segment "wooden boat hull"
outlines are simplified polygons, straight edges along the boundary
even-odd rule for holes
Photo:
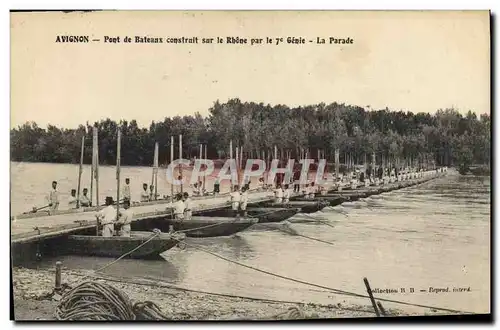
[[[258,218],[242,218],[218,217],[194,216],[189,220],[165,220],[165,222],[168,226],[172,225],[175,232],[181,232],[190,237],[206,237],[229,236],[244,230],[258,222]]]
[[[329,206],[334,206],[342,204],[342,203],[350,200],[348,199],[350,198],[339,195],[340,196],[319,195],[315,200],[327,202]],[[299,197],[294,199],[294,201],[310,201],[310,198],[309,200],[305,198],[301,197]]]
[[[312,200],[304,201],[295,201],[293,200],[289,202],[287,206],[293,208],[300,208],[300,213],[313,213],[319,211],[325,207],[329,205],[330,204],[324,201],[316,201]],[[282,207],[285,205],[283,204],[279,204],[272,202],[265,202],[261,204],[258,206],[265,207]]]
[[[287,219],[291,217],[300,212],[300,208],[283,207],[279,208],[278,207],[274,208],[257,207],[249,206],[247,209],[247,218],[257,218],[259,223],[279,222]],[[234,217],[234,210],[227,208],[207,212],[203,212],[203,216],[216,217]]]
[[[276,208],[249,207],[247,211],[249,215],[253,215],[259,218],[259,223],[267,223],[278,222],[283,221],[292,217],[301,211],[301,209],[296,207]]]
[[[185,238],[185,234],[179,234],[161,233],[153,239],[150,238],[155,234],[151,232],[132,231],[131,237],[122,237],[118,236],[108,237],[85,235],[69,235],[66,242],[67,253],[72,254],[92,256],[107,257],[117,258],[136,248],[150,239],[151,240],[133,252],[126,256],[126,258],[139,259],[158,259],[161,253],[172,248]]]

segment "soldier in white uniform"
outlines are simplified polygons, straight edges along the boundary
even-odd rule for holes
[[[57,190],[57,181],[53,181],[52,184],[52,189],[49,193],[46,198],[49,206],[50,211],[57,211],[57,210],[59,206],[59,193]]]
[[[242,216],[245,217],[246,217],[247,213],[246,211],[248,200],[248,190],[247,186],[244,186],[241,191],[240,198],[240,211]]]
[[[236,185],[230,195],[230,201],[232,206],[232,210],[234,214],[234,215],[239,217],[239,213],[238,213],[240,205],[241,197],[241,195],[239,191],[239,187]]]
[[[191,220],[192,216],[192,202],[190,198],[189,199],[189,194],[186,192],[184,192],[183,200],[184,202],[185,207],[184,214],[184,219],[187,220]]]
[[[184,220],[185,204],[183,200],[183,195],[180,193],[179,192],[176,196],[176,201],[177,202],[173,203],[174,213],[175,219],[180,220]]]
[[[124,202],[126,200],[131,201],[131,196],[130,183],[130,179],[128,178],[125,179],[125,184],[122,189],[122,194]]]
[[[114,203],[113,198],[108,196],[105,203],[106,207],[97,213],[96,217],[97,217],[99,222],[102,227],[102,237],[112,237],[114,232],[114,224],[116,220],[116,210],[113,206]]]
[[[87,207],[91,206],[91,202],[87,194],[89,189],[85,188],[84,187],[82,196],[80,196],[80,207]]]
[[[283,202],[283,191],[280,185],[278,185],[274,192],[275,198],[275,203],[280,204]]]
[[[283,196],[283,204],[288,204],[290,200],[291,195],[291,191],[288,184],[287,183],[284,187]]]
[[[71,209],[76,209],[77,207],[77,202],[76,189],[72,189],[71,192],[70,197],[68,199],[68,208]]]
[[[145,183],[143,183],[143,191],[141,193],[141,202],[148,202],[150,197],[147,187],[148,189],[148,185]]]
[[[131,224],[133,216],[133,212],[130,207],[130,200],[125,200],[123,203],[124,211],[121,211],[120,217],[117,222],[117,224],[121,225],[118,235],[124,237],[130,237],[131,235]]]

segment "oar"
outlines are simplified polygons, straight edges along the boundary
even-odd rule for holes
[[[39,208],[34,208],[33,210],[22,213],[24,214],[35,213],[40,210],[44,209],[50,206],[51,205],[47,205]]]
[[[308,214],[304,213],[303,215],[305,215],[315,220],[313,221],[309,221],[311,222],[315,222],[319,223],[324,224],[333,228],[335,228],[334,226],[330,224],[326,221],[319,220],[312,216]]]

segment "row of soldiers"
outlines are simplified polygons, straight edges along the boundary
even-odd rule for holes
[[[75,209],[79,207],[88,207],[92,206],[92,202],[88,194],[88,189],[84,188],[78,200],[76,189],[71,189],[70,195],[67,201],[67,207],[70,209]],[[46,197],[46,199],[48,206],[51,211],[57,211],[61,205],[60,194],[57,188],[58,182],[53,180],[52,184],[52,188]],[[150,185],[148,191],[148,184],[144,183],[143,185],[143,189],[140,196],[140,201],[145,202],[154,200],[157,195],[155,197],[154,186]],[[124,186],[122,189],[122,195],[123,201],[131,201],[130,179],[126,177]]]
[[[83,207],[87,207],[91,206],[91,201],[88,195],[88,189],[84,188],[82,194],[79,199],[79,204],[76,194],[76,189],[72,189],[69,197],[67,203],[68,208],[71,209],[77,208],[78,206]],[[58,185],[57,181],[52,181],[52,188],[49,193],[46,197],[47,205],[52,212],[58,210],[61,203],[59,193],[57,189],[57,185]]]

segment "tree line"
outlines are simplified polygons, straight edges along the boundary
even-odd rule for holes
[[[370,106],[362,107],[336,103],[311,105],[292,108],[280,104],[274,106],[251,102],[243,102],[238,99],[230,99],[226,103],[214,102],[206,118],[197,113],[192,116],[174,117],[151,123],[148,128],[140,128],[135,120],[122,120],[118,122],[108,119],[74,128],[62,128],[51,125],[41,129],[35,122],[28,122],[11,130],[11,161],[78,163],[80,159],[81,137],[85,136],[84,163],[91,164],[92,150],[92,127],[97,127],[99,134],[99,161],[105,165],[113,165],[116,161],[117,128],[122,132],[121,165],[152,165],[155,141],[159,143],[159,164],[168,164],[170,157],[170,136],[175,136],[175,154],[178,158],[178,135],[183,134],[183,158],[193,158],[199,155],[199,144],[207,145],[207,156],[211,159],[221,159],[229,157],[229,143],[244,149],[244,158],[262,158],[273,154],[276,145],[279,157],[299,158],[306,155],[310,158],[324,158],[334,162],[335,150],[339,151],[340,161],[360,164],[370,160],[374,153],[378,162],[430,161],[439,166],[469,166],[473,164],[490,164],[491,120],[488,114],[478,116],[471,110],[464,116],[455,109],[440,109],[434,114],[370,109]]]

